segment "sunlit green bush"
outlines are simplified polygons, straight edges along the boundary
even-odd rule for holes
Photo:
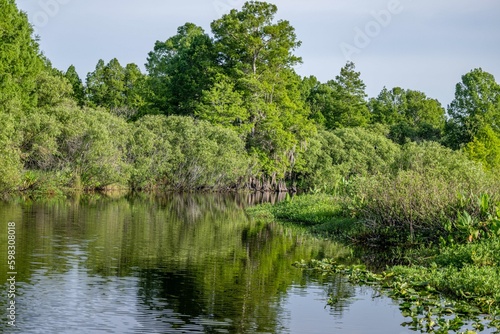
[[[400,148],[379,131],[362,128],[345,128],[332,131],[320,131],[316,137],[310,140],[302,162],[295,168],[298,172],[300,184],[306,188],[322,188],[327,191],[337,188],[339,181],[361,176],[366,176],[386,172],[399,154]]]
[[[373,232],[380,231],[391,234],[399,234],[411,238],[418,236],[431,240],[437,240],[442,237],[446,239],[450,236],[465,239],[477,239],[481,233],[475,233],[474,228],[480,228],[480,223],[490,214],[494,214],[495,208],[494,203],[499,202],[499,179],[484,171],[481,166],[467,159],[465,155],[445,148],[435,143],[411,144],[404,147],[399,158],[396,159],[389,172],[371,177],[357,178],[353,192],[362,199],[358,202],[359,216]],[[472,221],[477,222],[476,226],[472,222],[469,226],[459,225],[459,219],[465,211],[470,216]],[[486,207],[481,205],[481,196],[486,196],[491,204]]]
[[[125,121],[101,109],[74,109],[70,110],[62,108],[56,111],[58,119],[62,124],[62,135],[58,138],[61,169],[66,170],[74,175],[74,182],[77,186],[81,184],[84,188],[99,188],[114,184],[126,185],[130,168],[126,161],[126,145],[129,132],[129,127]]]
[[[130,183],[133,188],[164,188],[182,190],[192,190],[202,188],[217,188],[237,185],[247,174],[249,167],[249,161],[243,142],[235,131],[210,124],[204,121],[196,121],[191,117],[155,115],[157,116],[145,116],[134,124],[133,137],[130,147],[130,155],[133,166],[132,176]]]
[[[18,136],[16,133],[14,125],[16,123],[11,115],[0,113],[0,171],[0,194],[11,191],[18,185],[21,179],[22,172],[21,153],[17,146]]]
[[[129,125],[121,119],[112,115],[102,109],[82,109],[74,105],[63,105],[55,107],[37,110],[32,116],[25,118],[23,125],[23,137],[22,146],[24,169],[31,171],[38,171],[37,175],[45,175],[38,181],[49,180],[51,185],[59,183],[58,187],[67,187],[92,189],[105,187],[114,184],[126,185],[129,175],[130,168],[127,162],[126,152],[129,133]],[[53,173],[49,178],[47,173]]]

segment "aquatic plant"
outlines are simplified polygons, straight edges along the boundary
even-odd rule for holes
[[[447,333],[451,331],[465,333],[474,333],[482,331],[487,327],[500,329],[500,321],[498,317],[499,310],[497,301],[476,296],[471,296],[464,300],[454,300],[446,297],[436,286],[436,282],[427,279],[434,276],[439,269],[436,264],[428,275],[422,275],[421,271],[403,267],[398,267],[379,273],[372,272],[362,265],[344,265],[330,259],[303,261],[294,263],[295,267],[305,270],[311,270],[319,272],[324,275],[341,274],[346,276],[349,282],[358,285],[368,285],[374,287],[380,295],[386,295],[397,301],[403,316],[409,319],[401,325],[422,333]],[[336,298],[330,297],[328,305],[333,306],[337,302]],[[485,316],[485,310],[489,312]]]

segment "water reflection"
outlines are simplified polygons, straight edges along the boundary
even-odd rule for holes
[[[60,201],[37,203],[23,202],[0,205],[0,222],[16,221],[18,248],[18,295],[16,302],[18,307],[17,330],[22,333],[300,333],[311,318],[308,333],[326,333],[331,331],[332,320],[338,327],[340,316],[357,303],[349,296],[357,296],[359,291],[339,279],[322,282],[320,278],[312,278],[290,266],[295,261],[325,256],[342,258],[350,255],[346,249],[325,241],[312,241],[280,225],[263,223],[249,220],[242,208],[255,200],[244,196],[178,195],[151,198],[143,195],[116,199],[88,197],[73,201]],[[324,309],[328,293],[334,291],[343,302],[335,309]],[[308,315],[314,307],[324,313],[326,317]],[[5,309],[5,288],[0,293],[0,308]],[[0,276],[5,277],[8,268],[0,261]],[[3,245],[6,240],[6,228],[1,228],[0,238]],[[0,332],[7,332],[6,321],[1,321]],[[310,306],[301,310],[302,304]],[[401,321],[392,323],[398,326]]]
[[[282,307],[289,312],[283,323],[283,330],[277,333],[298,334],[309,333],[313,334],[336,333],[363,334],[367,333],[374,334],[384,334],[389,333],[393,334],[414,333],[400,326],[404,319],[393,301],[385,297],[380,297],[372,288],[351,286],[347,282],[348,289],[352,289],[353,298],[346,299],[338,303],[336,308],[331,309],[324,307],[325,290],[333,287],[327,285],[319,284],[313,281],[306,286],[292,286]]]

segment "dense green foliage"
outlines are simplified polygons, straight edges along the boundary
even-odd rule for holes
[[[448,120],[440,103],[421,92],[401,88],[385,89],[375,98],[368,99],[361,75],[349,61],[334,79],[322,84],[315,77],[301,78],[293,68],[302,61],[294,53],[301,43],[289,21],[276,19],[278,10],[275,5],[252,0],[211,23],[211,34],[191,22],[179,27],[176,35],[156,43],[147,58],[146,73],[142,73],[136,64],[121,65],[118,59],[99,60],[95,69],[82,80],[72,65],[64,73],[54,68],[41,54],[25,14],[18,10],[14,1],[3,0],[1,4],[0,55],[0,156],[2,163],[0,177],[0,193],[22,190],[57,191],[65,187],[94,189],[112,186],[123,186],[138,189],[224,189],[256,184],[270,190],[284,189],[283,184],[306,190],[334,192],[348,184],[357,188],[359,197],[367,201],[362,209],[374,215],[394,205],[408,205],[389,198],[404,196],[397,184],[430,182],[435,185],[434,197],[421,193],[428,202],[453,207],[452,192],[478,195],[488,177],[474,161],[493,174],[500,166],[499,142],[500,89],[493,76],[479,69],[467,73],[457,86],[456,97],[448,109]],[[419,168],[395,166],[418,163],[404,160],[412,154],[423,156],[432,164],[434,159],[456,161],[442,168],[455,172],[445,177]],[[439,216],[451,219],[458,216],[440,207]],[[436,143],[443,144],[466,155],[446,150]],[[387,199],[373,204],[369,198]],[[386,188],[399,190],[376,194]],[[376,222],[381,227],[391,223]]]
[[[492,75],[479,68],[468,73],[462,77],[462,82],[458,83],[456,87],[455,99],[449,107],[449,111],[450,119],[448,123],[448,145],[455,148],[459,147],[463,147],[471,159],[481,162],[486,167],[490,169],[497,169],[500,165],[500,126],[500,86]]]
[[[16,133],[14,125],[15,123],[12,116],[8,114],[0,113],[0,126],[2,130],[0,133],[0,158],[2,162],[0,165],[0,192],[6,192],[14,190],[20,183],[22,166],[20,159],[20,153],[16,143]]]
[[[385,150],[385,155],[367,150],[357,149],[355,154],[345,154],[343,162],[336,161],[332,166],[331,175],[343,175],[341,171],[353,173],[351,178],[340,178],[321,187],[312,189],[314,194],[299,197],[287,202],[277,204],[271,211],[276,218],[297,221],[308,225],[329,224],[333,227],[339,219],[354,218],[361,223],[362,229],[356,229],[357,233],[353,238],[367,245],[379,246],[398,245],[419,242],[426,244],[458,244],[500,236],[500,194],[498,190],[500,186],[500,178],[483,169],[481,165],[469,160],[464,153],[453,151],[436,143],[427,142],[420,144],[411,142],[400,149]],[[362,146],[350,132],[351,136],[337,137],[337,151],[331,150],[339,156],[355,142]],[[381,163],[371,167],[367,159],[373,160],[380,159]]]
[[[331,190],[336,188],[339,183],[362,176],[373,175],[387,170],[400,151],[400,147],[387,138],[384,134],[385,129],[369,129],[356,127],[358,128],[342,128],[332,131],[320,130],[318,134],[310,139],[302,159],[296,164],[295,169],[300,188]]]
[[[153,50],[149,54],[146,66],[149,75],[147,80],[149,89],[152,93],[148,98],[150,112],[169,114],[193,116],[195,108],[202,96],[203,91],[210,89],[214,81],[214,76],[217,72],[216,66],[216,53],[213,42],[203,29],[191,23],[187,23],[178,28],[178,33],[164,42],[157,41]]]
[[[39,53],[38,44],[32,37],[33,31],[25,14],[18,11],[14,0],[0,0],[0,112],[13,112],[19,109],[33,106],[35,102],[34,95],[37,77],[43,69],[43,60]]]
[[[482,195],[487,196],[492,204],[500,200],[498,191],[499,179],[483,170],[480,165],[470,161],[464,154],[446,149],[435,143],[425,143],[421,145],[411,143],[403,147],[401,155],[394,163],[392,170],[388,173],[380,174],[372,178],[357,179],[354,192],[363,200],[360,208],[363,218],[373,230],[386,229],[393,235],[396,231],[403,230],[401,234],[413,238],[416,233],[429,240],[437,240],[440,236],[447,237],[450,229],[449,224],[456,221],[459,216],[465,212],[480,220],[484,219],[477,200]],[[490,207],[486,210],[493,211],[494,207]]]
[[[180,27],[176,35],[156,43],[148,56],[145,74],[134,64],[121,65],[118,59],[99,60],[94,71],[88,74],[83,83],[73,65],[64,73],[54,68],[41,53],[25,14],[18,10],[14,0],[0,0],[0,194],[22,191],[57,193],[69,188],[94,190],[115,187],[146,190],[239,189],[246,186],[261,190],[278,190],[284,183],[315,194],[295,198],[268,208],[269,216],[311,226],[312,230],[368,246],[426,246],[412,254],[397,248],[391,261],[419,265],[411,268],[393,268],[397,276],[456,298],[465,298],[487,313],[490,306],[499,306],[498,243],[500,233],[500,86],[492,75],[478,68],[464,75],[456,87],[455,98],[446,111],[439,102],[422,92],[396,87],[382,90],[378,96],[368,99],[363,82],[353,63],[348,62],[334,79],[322,83],[313,77],[301,78],[293,68],[302,61],[294,53],[301,43],[289,21],[276,19],[277,6],[252,0],[211,23],[211,34],[190,22]]]
[[[134,188],[166,188],[182,190],[205,188],[211,188],[215,189],[226,186],[237,186],[240,178],[248,173],[249,159],[245,151],[243,142],[233,130],[213,125],[203,121],[196,121],[188,117],[176,116],[150,115],[142,118],[134,124],[133,135],[130,152],[131,162],[134,168],[131,183]]]
[[[403,144],[408,141],[422,141],[426,140],[437,141],[442,137],[445,123],[445,117],[444,110],[437,100],[428,98],[424,93],[396,87],[390,90],[384,88],[377,98],[370,99],[369,104],[372,114],[372,118],[375,123],[385,124],[390,126],[390,130],[389,137],[398,143]]]

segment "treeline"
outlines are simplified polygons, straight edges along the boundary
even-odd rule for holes
[[[293,69],[302,60],[293,53],[301,44],[289,22],[275,19],[278,7],[268,3],[252,1],[211,23],[211,35],[191,22],[179,27],[177,34],[165,41],[158,41],[148,56],[145,74],[134,64],[121,65],[117,58],[107,62],[99,60],[94,71],[82,81],[73,65],[64,71],[56,70],[41,53],[26,15],[18,10],[14,0],[0,0],[0,193],[24,190],[57,190],[64,188],[98,189],[113,186],[125,186],[135,189],[172,189],[183,190],[252,187],[256,189],[283,190],[286,185],[305,189],[323,186],[333,187],[341,180],[380,171],[410,143],[434,142],[457,151],[482,165],[485,170],[496,170],[500,165],[500,86],[491,74],[476,69],[464,75],[457,87],[455,99],[446,110],[440,103],[421,92],[397,87],[383,90],[377,97],[368,98],[360,74],[349,61],[334,79],[323,83],[312,77],[301,78]]]

